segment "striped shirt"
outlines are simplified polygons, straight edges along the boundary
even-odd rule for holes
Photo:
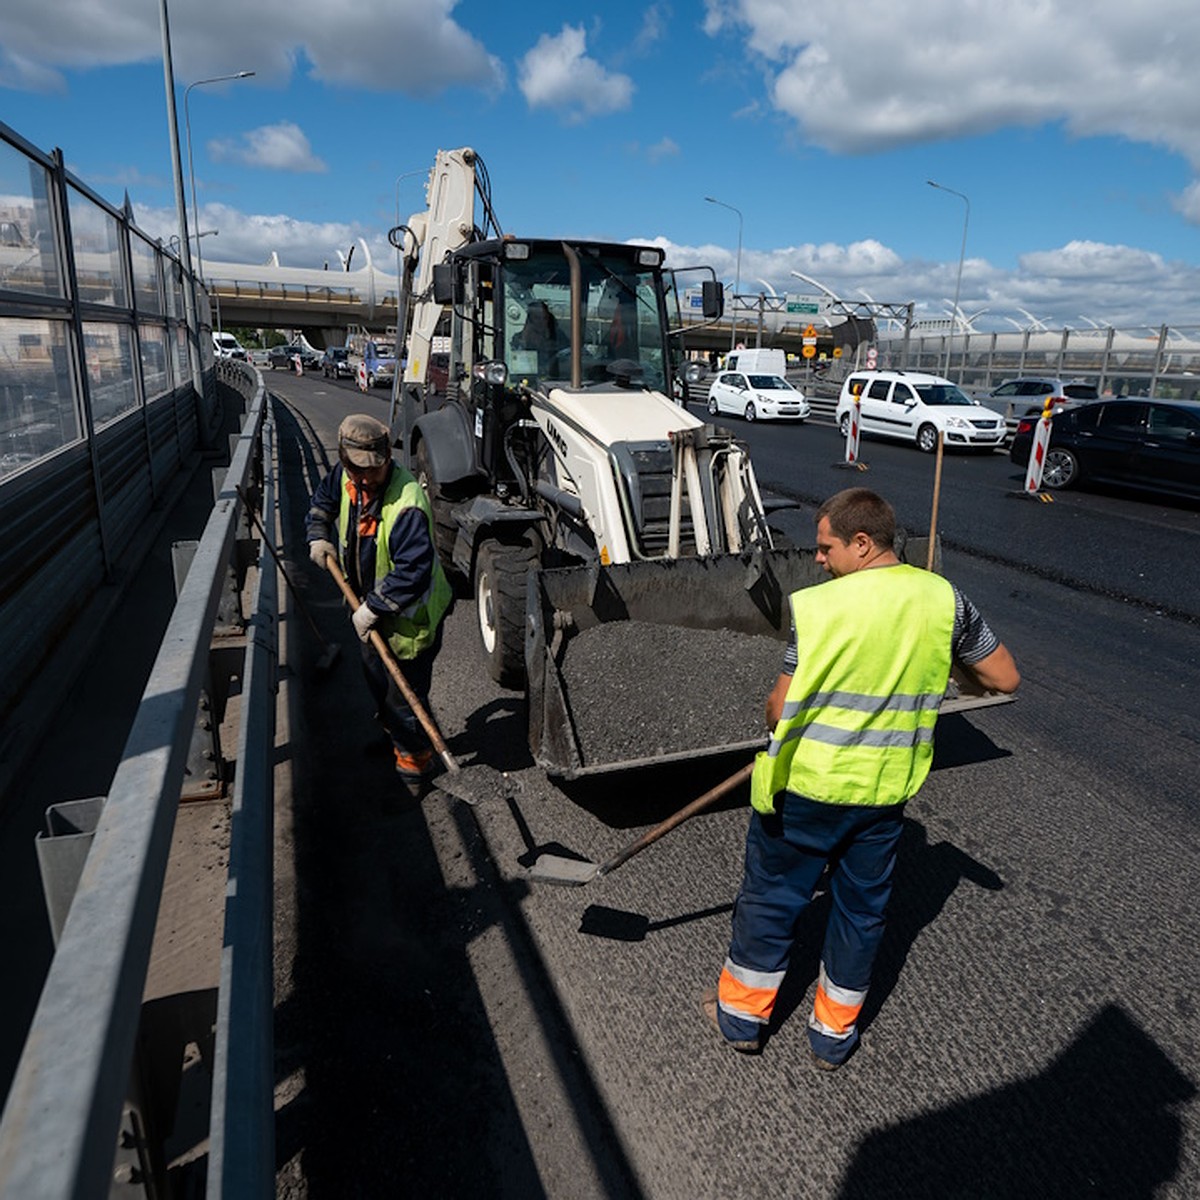
[[[1000,642],[972,601],[951,584],[955,601],[955,612],[951,645],[952,655],[955,660],[964,664],[973,664],[981,661],[996,650]],[[798,654],[796,630],[793,623],[792,629],[781,673],[787,675],[795,674],[798,663]]]

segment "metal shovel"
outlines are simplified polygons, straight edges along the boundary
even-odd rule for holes
[[[579,886],[612,872],[632,857],[699,812],[709,807],[750,778],[754,765],[752,761],[737,772],[636,839],[615,855],[600,864],[587,860],[577,860],[554,854],[542,854],[529,869],[529,879],[568,886]]]
[[[446,768],[447,775],[438,780],[437,787],[473,806],[481,800],[502,800],[513,792],[513,780],[485,764],[477,764],[463,768],[449,751],[434,721],[405,678],[393,654],[380,633],[373,628],[369,633],[369,640],[407,703],[417,717]],[[325,564],[352,608],[357,608],[361,602],[350,586],[336,560],[327,553]]]

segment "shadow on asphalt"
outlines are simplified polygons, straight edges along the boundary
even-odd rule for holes
[[[1196,1087],[1119,1005],[1108,1004],[1042,1072],[1019,1082],[872,1133],[860,1145],[838,1192],[838,1200],[873,1200],[878,1196],[987,1197],[991,1200],[1025,1200],[1030,1196],[1152,1197],[1178,1173],[1183,1123],[1174,1110],[1196,1097]]]
[[[278,1194],[315,1200],[383,1196],[508,1196],[534,1200],[547,1194],[479,985],[480,946],[487,929],[500,927],[520,969],[508,985],[529,994],[590,1152],[579,1174],[599,1179],[605,1196],[638,1197],[637,1185],[537,953],[516,913],[529,884],[499,879],[469,808],[431,795],[421,805],[403,796],[380,741],[342,604],[317,601],[309,606],[325,639],[343,644],[343,664],[320,681],[306,664],[297,742],[292,820],[295,887],[294,956],[277,965],[276,1074],[291,1096],[276,1115]],[[276,404],[283,469],[285,538],[300,589],[319,598],[329,595],[318,570],[304,555],[303,516],[319,464],[290,409]],[[435,821],[443,843],[451,832],[469,866],[469,886],[447,884],[435,842]],[[489,729],[487,745],[517,716],[506,701],[476,715]],[[306,625],[297,625],[307,664],[318,646]],[[479,745],[469,728],[461,742]]]
[[[931,770],[935,771],[1010,757],[1013,752],[997,745],[983,730],[976,726],[962,713],[948,713],[938,719],[934,744],[934,754]]]
[[[922,930],[936,920],[961,882],[966,881],[990,891],[1000,891],[1005,884],[999,876],[949,842],[928,843],[925,827],[918,822],[906,818],[898,847],[895,885],[888,912],[887,925],[859,1026],[866,1030],[895,987],[911,949]],[[829,895],[822,882],[812,903],[802,913],[797,928],[795,953],[777,1000],[767,1037],[790,1019],[805,1020],[807,1012],[799,1012],[817,976],[830,904]]]

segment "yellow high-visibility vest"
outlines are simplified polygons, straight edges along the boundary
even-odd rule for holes
[[[381,615],[376,626],[394,654],[401,660],[410,659],[433,643],[437,628],[452,599],[452,590],[435,550],[429,586],[425,594],[414,599],[408,608],[400,612]],[[410,471],[394,463],[383,498],[376,536],[375,581],[383,579],[392,569],[389,545],[391,531],[401,512],[416,507],[424,513],[432,543],[434,536],[432,512],[425,491]],[[344,475],[341,491],[338,522],[339,554],[342,563],[346,563],[351,506],[348,487],[349,477]]]
[[[759,812],[772,813],[776,794],[784,789],[824,803],[885,806],[900,803],[914,796],[928,775],[933,753],[933,731],[949,676],[955,605],[953,589],[946,579],[915,567],[900,565],[858,571],[827,583],[797,591],[790,597],[800,659],[768,748],[757,756],[751,786],[751,802]]]

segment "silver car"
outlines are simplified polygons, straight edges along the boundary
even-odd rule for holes
[[[1064,380],[1048,377],[1022,377],[1003,382],[979,398],[981,402],[996,408],[1011,404],[1018,415],[1040,414],[1047,399],[1052,401],[1051,407],[1054,412],[1062,411],[1063,407],[1071,403],[1099,399],[1099,392],[1095,384],[1079,380]]]
[[[761,419],[781,419],[803,421],[810,415],[810,406],[805,396],[782,377],[774,374],[753,374],[734,371],[720,373],[710,387],[707,405],[709,414],[733,413],[749,421]]]

